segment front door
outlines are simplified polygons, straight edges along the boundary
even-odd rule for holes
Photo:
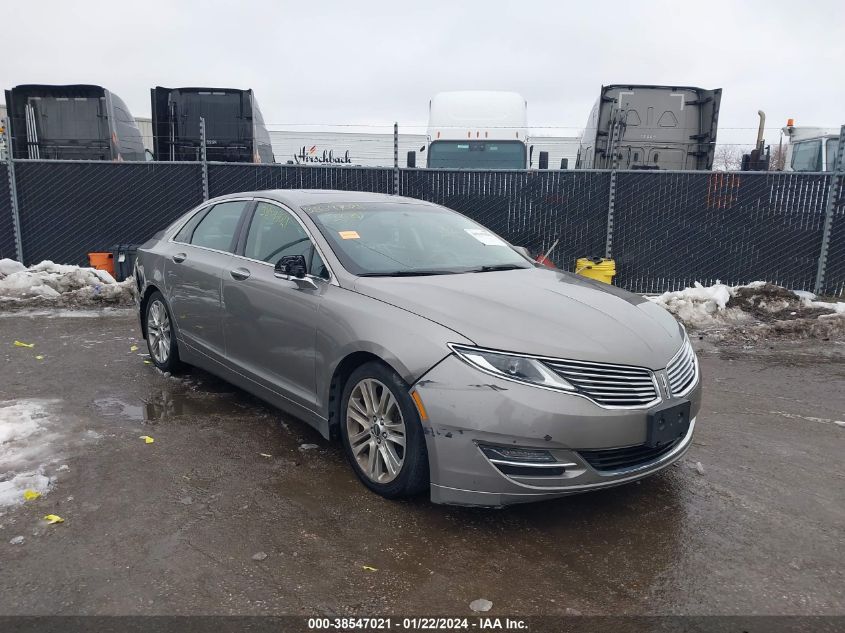
[[[323,295],[329,288],[325,269],[308,234],[295,216],[281,206],[268,202],[257,202],[249,225],[242,256],[233,257],[229,270],[223,277],[224,332],[226,340],[226,354],[230,362],[264,386],[311,410],[316,409],[315,378],[315,346],[317,315]],[[286,255],[305,255],[310,277],[316,284],[316,289],[300,287],[296,282],[276,277],[273,265]]]

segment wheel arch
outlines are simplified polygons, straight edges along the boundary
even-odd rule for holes
[[[142,336],[145,340],[147,336],[146,313],[147,305],[152,294],[156,292],[163,294],[161,290],[153,283],[148,283],[140,299],[139,305]]]
[[[371,351],[359,350],[347,354],[336,366],[329,383],[328,404],[328,424],[330,437],[334,440],[338,438],[340,418],[340,406],[344,387],[351,374],[359,367],[369,362],[378,362],[396,373],[401,377],[403,372],[379,355]]]

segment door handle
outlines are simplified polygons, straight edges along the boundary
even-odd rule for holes
[[[237,280],[245,280],[249,278],[251,274],[249,270],[245,268],[237,268],[230,271],[230,275]]]
[[[184,253],[178,253],[174,255],[173,254],[172,260],[176,263],[180,263],[184,262],[187,257],[188,256]]]

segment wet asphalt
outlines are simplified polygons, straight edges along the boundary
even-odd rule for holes
[[[424,498],[396,503],[372,495],[356,480],[338,445],[327,443],[314,430],[205,373],[194,369],[182,378],[168,377],[143,362],[145,349],[133,312],[121,309],[96,316],[56,317],[51,312],[0,317],[0,400],[38,400],[46,409],[50,423],[48,473],[56,479],[53,489],[41,498],[0,512],[0,614],[441,614],[470,615],[469,602],[482,597],[494,603],[490,614],[845,614],[845,427],[845,344],[800,341],[740,349],[699,343],[705,384],[704,403],[692,448],[683,461],[642,482],[554,501],[497,510],[434,506]],[[40,518],[51,512],[66,522],[47,526]],[[13,347],[14,340],[36,343],[34,348]],[[8,543],[16,535],[26,536],[22,545]]]

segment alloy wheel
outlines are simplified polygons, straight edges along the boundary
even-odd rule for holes
[[[166,308],[161,300],[157,299],[149,306],[147,321],[147,331],[150,351],[155,361],[160,364],[165,364],[169,358],[171,343],[171,326],[169,317]]]
[[[387,386],[378,380],[371,378],[365,378],[357,383],[350,393],[346,413],[346,430],[353,456],[360,470],[373,482],[383,484],[393,481],[401,472],[405,457],[406,431],[404,420],[396,398]]]

